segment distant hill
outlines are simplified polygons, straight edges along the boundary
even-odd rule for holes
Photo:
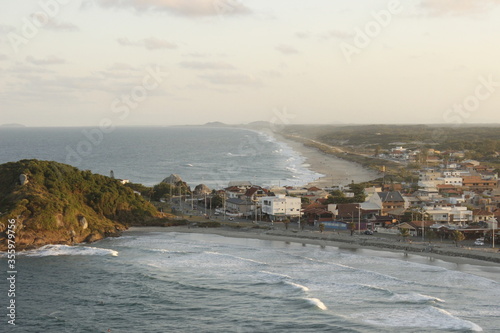
[[[0,124],[0,127],[7,128],[23,128],[27,126],[24,125],[15,123],[12,123],[8,124]]]
[[[217,122],[209,122],[203,125],[203,126],[212,127],[227,127],[228,125],[224,123],[216,121]]]
[[[68,244],[86,241],[94,241],[107,236],[113,235],[130,225],[144,224],[158,216],[156,208],[115,179],[85,171],[81,171],[71,166],[54,162],[34,160],[24,160],[17,162],[12,162],[0,165],[0,250],[6,250],[5,233],[9,219],[16,219],[16,249],[32,248],[48,244]]]

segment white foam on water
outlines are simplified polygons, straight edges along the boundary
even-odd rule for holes
[[[106,256],[108,255],[113,256],[118,256],[118,252],[114,250],[101,248],[82,246],[55,245],[46,245],[38,249],[22,252],[22,254],[32,257],[60,256],[66,255],[70,256],[72,255],[93,256],[91,255]]]
[[[310,290],[309,288],[303,285],[298,284],[290,281],[283,281],[287,284],[295,288],[303,291],[306,292]]]
[[[292,279],[292,277],[289,277],[291,276],[285,274],[275,273],[267,271],[260,271],[260,273],[262,273],[275,276],[289,279]]]
[[[258,261],[253,259],[245,258],[233,255],[216,252],[209,251],[205,251],[204,253],[213,255],[229,257],[230,258],[239,260],[253,263],[261,265],[268,265],[264,262]]]
[[[439,303],[445,303],[445,301],[439,298],[431,296],[424,295],[417,293],[410,293],[406,294],[397,294],[392,297],[391,300],[397,302],[420,303],[434,302]]]
[[[316,298],[304,298],[308,303],[324,311],[328,310],[328,308],[326,306],[320,299]]]
[[[445,330],[467,330],[477,332],[482,332],[483,330],[480,326],[470,321],[459,318],[444,310],[431,306],[420,309],[408,308],[401,307],[392,311],[366,312],[360,315],[354,315],[366,323],[381,327],[403,327],[418,328],[424,330],[434,329]]]

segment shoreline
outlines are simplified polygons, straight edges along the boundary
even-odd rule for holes
[[[262,240],[277,241],[335,247],[348,250],[370,250],[385,253],[401,254],[404,258],[410,255],[415,255],[425,258],[434,258],[459,265],[468,264],[500,268],[500,252],[486,251],[486,248],[472,249],[457,247],[453,244],[436,242],[432,244],[416,242],[408,243],[398,242],[394,239],[376,236],[356,235],[352,236],[345,232],[327,231],[323,232],[308,230],[298,230],[291,227],[287,230],[280,226],[273,229],[260,229],[249,227],[240,227],[200,228],[189,226],[157,227],[160,231],[171,232],[206,234],[213,234],[225,237],[238,238],[246,238]],[[148,229],[152,227],[136,227],[129,229],[142,228]]]
[[[345,160],[333,155],[327,154],[315,148],[306,146],[303,143],[289,139],[277,133],[270,133],[278,141],[286,144],[305,159],[304,164],[308,165],[307,168],[323,176],[304,185],[309,188],[315,186],[315,187],[324,188],[351,184],[352,182],[357,183],[370,181],[379,177],[378,173],[372,170],[367,169],[357,163]]]

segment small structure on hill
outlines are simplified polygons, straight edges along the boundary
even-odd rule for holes
[[[23,186],[25,185],[29,182],[28,178],[26,174],[22,174],[19,176],[19,180],[22,187]]]

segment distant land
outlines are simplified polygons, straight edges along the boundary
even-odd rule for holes
[[[21,128],[28,127],[22,124],[14,123],[9,123],[7,124],[1,124],[0,127],[5,128]]]

